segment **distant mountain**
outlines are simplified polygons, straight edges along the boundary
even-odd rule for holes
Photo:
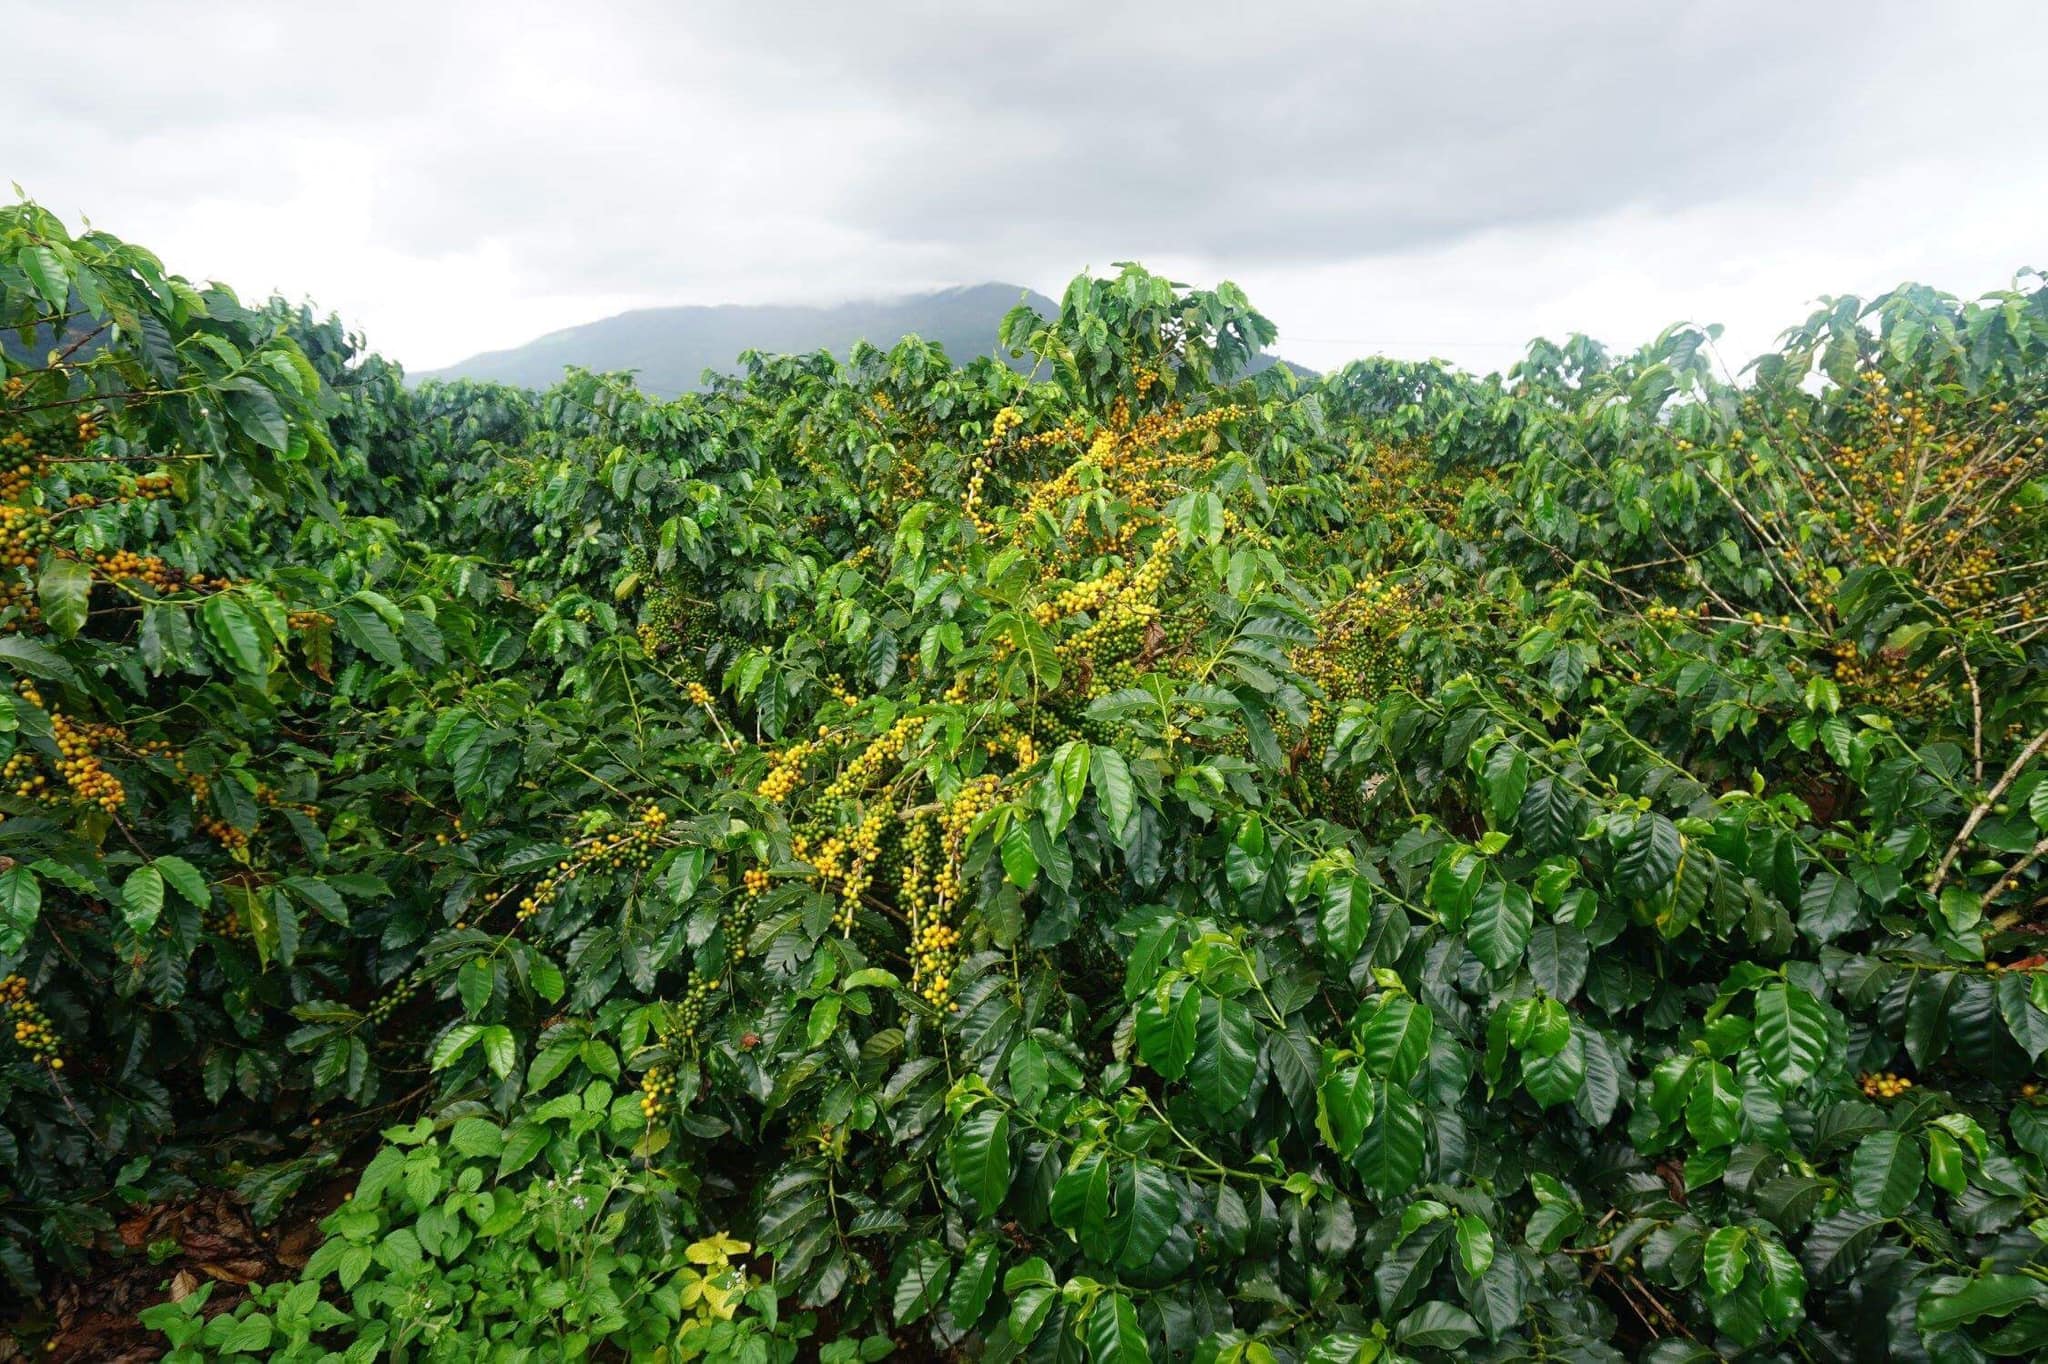
[[[760,305],[687,306],[641,309],[553,332],[518,347],[481,353],[450,366],[413,375],[413,380],[477,378],[542,389],[558,381],[567,365],[598,371],[634,370],[644,391],[667,396],[700,388],[703,371],[734,372],[736,356],[749,349],[770,353],[805,353],[823,349],[841,357],[860,339],[886,348],[911,333],[942,345],[955,364],[995,353],[1000,319],[1022,300],[1047,317],[1057,313],[1058,302],[1020,286],[993,282],[894,298],[821,307]]]

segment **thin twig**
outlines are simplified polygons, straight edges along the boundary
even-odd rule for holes
[[[2007,769],[1996,785],[1988,792],[1973,810],[1945,852],[1929,884],[1929,894],[1940,890],[1954,861],[1985,815],[1989,813],[2026,765],[2048,742],[2048,728],[2034,737]]]

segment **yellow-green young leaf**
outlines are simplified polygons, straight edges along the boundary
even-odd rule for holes
[[[955,1182],[983,1216],[993,1214],[1007,1194],[1011,1176],[1009,1140],[1010,1125],[1007,1110],[987,1102],[968,1113],[955,1126],[948,1143]]]
[[[163,908],[165,892],[164,878],[154,865],[144,865],[133,870],[122,885],[123,917],[130,929],[138,935],[146,932],[156,924]]]
[[[42,573],[37,584],[38,600],[44,620],[58,637],[68,639],[78,634],[88,618],[93,576],[89,567],[80,561],[67,559],[52,559]]]

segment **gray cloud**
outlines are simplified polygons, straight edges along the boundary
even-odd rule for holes
[[[1818,274],[1811,288],[1842,287],[1892,259],[1885,223],[1844,223],[1839,206],[1910,176],[1950,200],[2045,182],[2027,6],[2011,0],[1933,6],[1887,0],[1661,5],[1604,0],[1241,4],[966,3],[696,4],[503,0],[317,7],[103,2],[90,10],[37,2],[10,16],[12,80],[30,117],[0,125],[0,170],[49,203],[164,248],[178,268],[310,292],[347,310],[408,357],[430,362],[632,303],[834,297],[996,277],[1053,288],[1078,267],[1138,256],[1202,278],[1231,274],[1316,305],[1313,278],[1384,281],[1386,270],[1443,271],[1448,292],[1570,242],[1610,242],[1622,258],[1572,256],[1623,290],[1686,301],[1685,281],[1640,270],[1693,258],[1698,279],[1764,278],[1768,255],[1797,248],[1825,264],[1824,225],[1837,232],[1845,281]],[[1931,258],[2019,263],[2023,223],[1998,240]],[[1386,331],[1312,313],[1305,333]],[[1911,229],[1945,239],[1977,228],[1930,220]],[[1550,297],[1586,297],[1575,281],[1555,281]]]

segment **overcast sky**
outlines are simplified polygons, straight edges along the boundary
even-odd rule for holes
[[[1727,323],[1723,356],[1738,367],[1823,294],[1876,291],[1910,277],[1965,295],[2007,285],[2019,266],[2048,266],[2048,18],[2038,0],[1693,0],[1118,4],[1113,0],[635,3],[589,0],[319,4],[6,0],[8,111],[0,121],[0,175],[75,224],[80,217],[153,248],[179,273],[315,300],[415,370],[628,308],[663,303],[830,301],[996,278],[1056,292],[1075,271],[1133,257],[1192,283],[1234,278],[1281,327],[1281,353],[1320,368],[1366,352],[1445,356],[1482,371],[1510,363],[1530,336],[1578,331],[1633,345],[1678,319]]]

